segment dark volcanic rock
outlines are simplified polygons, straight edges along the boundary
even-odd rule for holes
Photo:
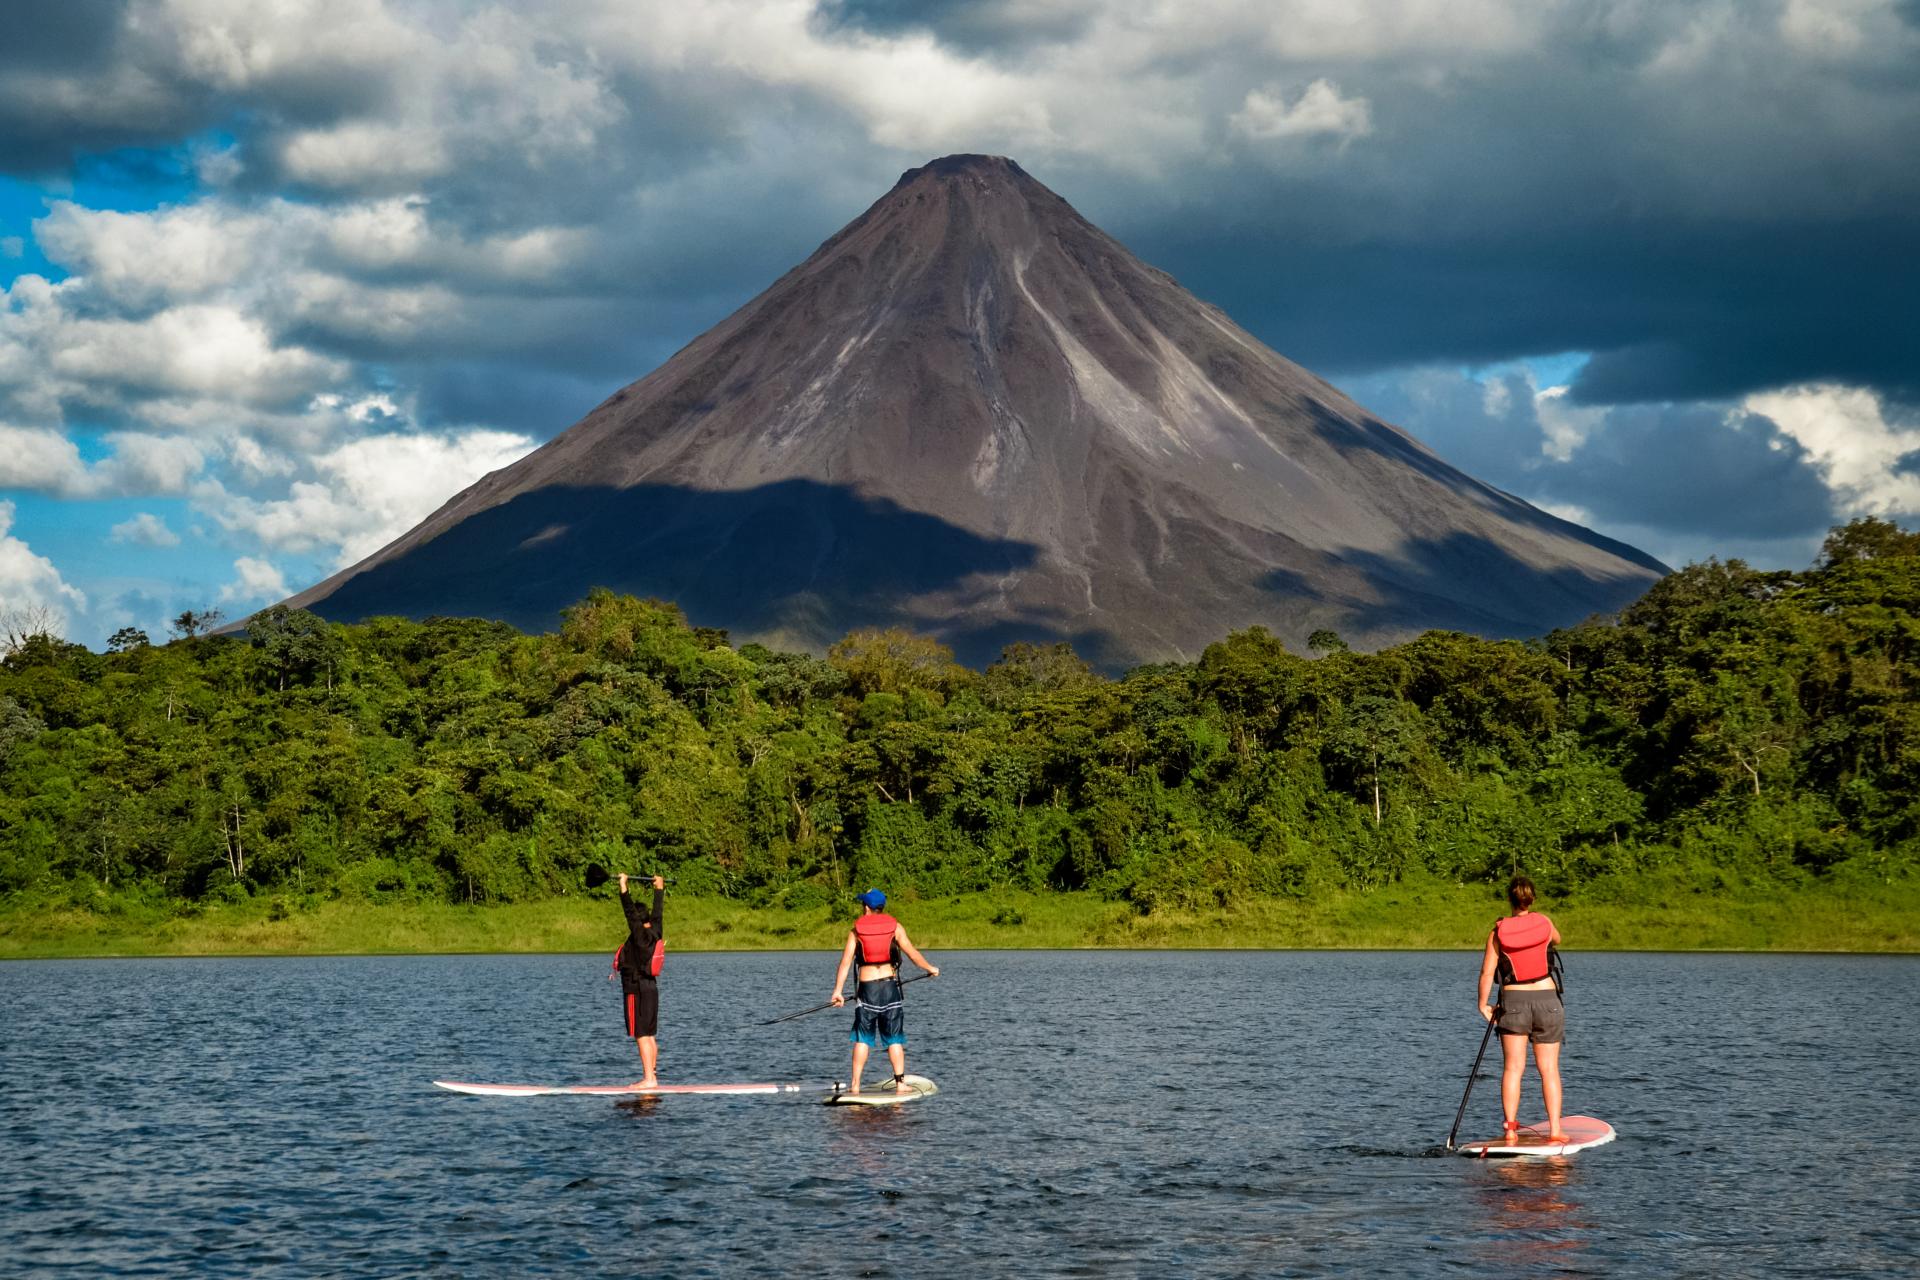
[[[899,624],[946,637],[966,661],[987,662],[1010,639],[1067,639],[1105,667],[1187,657],[1234,629],[1260,622],[1297,647],[1321,626],[1370,647],[1438,626],[1500,636],[1534,634],[1624,605],[1664,571],[1656,561],[1469,478],[1138,260],[1006,158],[956,155],[907,172],[891,192],[761,295],[527,458],[479,481],[394,544],[288,602],[343,620],[384,613],[482,615],[544,630],[592,585],[680,601],[693,621],[778,645],[818,649],[856,626]]]

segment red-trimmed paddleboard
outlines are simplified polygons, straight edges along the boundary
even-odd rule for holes
[[[904,1091],[896,1089],[890,1077],[882,1077],[879,1083],[866,1086],[858,1093],[846,1092],[837,1087],[822,1100],[825,1105],[882,1106],[896,1105],[925,1098],[938,1092],[938,1087],[930,1078],[909,1074],[901,1079],[907,1087]]]
[[[1484,1158],[1540,1157],[1563,1156],[1613,1141],[1617,1134],[1612,1126],[1603,1120],[1587,1116],[1567,1116],[1562,1119],[1562,1128],[1567,1136],[1567,1141],[1549,1141],[1546,1122],[1522,1127],[1515,1136],[1465,1143],[1456,1149],[1459,1155]]]
[[[800,1091],[802,1086],[795,1084],[751,1083],[729,1084],[662,1084],[644,1088],[637,1084],[562,1086],[473,1083],[436,1080],[432,1083],[443,1089],[466,1094],[500,1097],[526,1097],[556,1095],[581,1095],[618,1097],[681,1094],[757,1095]]]

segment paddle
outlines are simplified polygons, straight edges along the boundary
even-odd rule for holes
[[[585,869],[584,882],[587,889],[595,889],[615,878],[620,873],[610,873],[603,867],[598,864],[591,864]],[[653,877],[649,874],[639,873],[628,873],[630,879],[650,882]],[[663,877],[666,883],[671,884],[675,881],[670,877]]]
[[[831,1001],[824,1004],[750,1025],[767,1026],[794,1020],[834,1007]],[[931,974],[922,973],[899,981],[902,986],[931,977]]]
[[[1461,1123],[1483,1058],[1495,1027],[1498,1022],[1500,1011],[1496,1005],[1493,1018],[1488,1020],[1486,1030],[1468,1077],[1465,1091],[1447,1140],[1446,1149],[1451,1152],[1455,1147],[1458,1130]]]

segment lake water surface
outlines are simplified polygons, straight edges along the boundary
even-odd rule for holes
[[[821,1108],[816,1093],[763,1097],[481,1099],[434,1090],[430,1079],[609,1083],[638,1077],[604,955],[19,962],[0,967],[0,1276],[722,1276],[1913,1275],[1920,1266],[1915,1149],[1920,1146],[1920,957],[1568,955],[1567,1111],[1610,1119],[1620,1140],[1564,1161],[1482,1162],[1422,1155],[1445,1138],[1482,1028],[1471,1004],[1478,954],[1262,952],[940,952],[944,976],[909,991],[910,1068],[940,1081],[940,1096],[891,1110]],[[772,1028],[746,1024],[824,1000],[836,956],[817,954],[670,955],[662,983],[662,1078],[671,1081],[826,1081],[845,1075],[847,1013],[836,1010]],[[1498,1130],[1497,1081],[1484,1072],[1462,1138]],[[1540,1115],[1532,1076],[1524,1115]]]

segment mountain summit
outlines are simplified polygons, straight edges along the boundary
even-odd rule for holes
[[[535,452],[474,484],[393,544],[288,602],[342,620],[377,614],[488,616],[539,631],[595,585],[680,602],[692,621],[779,646],[819,649],[854,627],[897,624],[939,635],[977,665],[1012,640],[1067,640],[1104,667],[1190,657],[1234,629],[1261,623],[1297,647],[1323,626],[1367,647],[1435,628],[1530,636],[1630,602],[1665,570],[1656,561],[1468,477],[1146,265],[1007,158],[960,155],[907,171],[889,193],[758,297]]]

